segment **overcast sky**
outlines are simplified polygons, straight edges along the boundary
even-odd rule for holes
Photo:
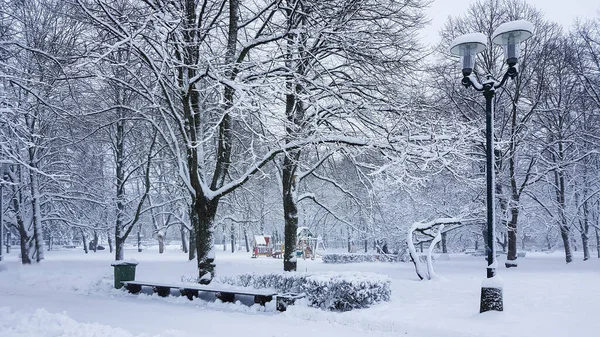
[[[527,0],[528,3],[543,11],[546,19],[559,23],[568,29],[577,17],[584,19],[600,18],[600,0]],[[470,4],[476,0],[435,0],[427,11],[427,14],[431,20],[431,24],[423,32],[423,42],[430,44],[435,44],[440,41],[439,32],[446,20],[448,16],[454,16],[461,15],[466,12]]]

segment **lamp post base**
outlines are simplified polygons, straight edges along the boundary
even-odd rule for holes
[[[503,289],[500,287],[488,287],[482,286],[481,290],[480,313],[491,311],[503,311]]]

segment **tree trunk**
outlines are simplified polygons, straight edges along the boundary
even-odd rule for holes
[[[190,261],[194,260],[196,256],[196,238],[195,233],[193,228],[189,229],[189,241],[188,260]]]
[[[87,254],[88,254],[88,248],[85,233],[83,229],[81,228],[80,228],[82,239],[84,252]]]
[[[181,243],[182,250],[184,253],[188,253],[188,244],[185,230],[185,226],[181,225],[180,228],[181,239],[182,245]]]
[[[515,206],[511,206],[511,219],[508,223],[507,233],[508,239],[508,247],[507,260],[505,263],[505,268],[518,267],[517,258],[517,229],[519,210],[518,205],[513,205]],[[518,203],[518,200],[514,202]]]
[[[118,261],[123,260],[124,258],[124,242],[125,240],[118,236],[115,236],[115,260]]]
[[[233,223],[231,225],[231,230],[230,228],[231,233],[230,237],[231,243],[231,252],[234,253],[235,253],[235,234],[234,236],[235,227]]]
[[[44,258],[44,248],[43,233],[41,221],[42,216],[40,204],[39,185],[37,173],[33,170],[30,170],[30,185],[32,194],[31,199],[32,210],[33,236],[35,251],[35,256],[36,262],[41,262]],[[35,148],[31,147],[29,150],[30,154],[30,159],[32,163],[32,167],[36,167],[33,163],[35,158],[35,153],[34,155]]]
[[[347,252],[350,253],[352,252],[351,242],[350,231],[351,230],[347,229]]]
[[[249,243],[247,234],[247,230],[248,229],[244,228],[244,237],[245,245],[247,253],[251,252],[250,251]],[[277,234],[276,233],[272,240],[276,240]],[[277,241],[274,241],[273,244],[274,246]]]
[[[96,230],[94,230],[93,235],[93,239],[92,250],[95,252],[97,252],[98,240],[98,235]]]
[[[596,226],[595,231],[596,237],[596,241],[597,257],[600,258],[600,232],[598,228]]]
[[[159,254],[163,254],[165,249],[165,238],[164,234],[159,232],[158,234],[157,232],[157,238],[158,244]]]
[[[566,202],[565,193],[566,187],[564,173],[563,171],[558,169],[554,171],[555,188],[556,194],[556,199],[558,206],[559,222],[560,220],[559,226],[564,247],[565,255],[565,259],[566,263],[571,263],[572,261],[571,243],[570,238],[570,233],[567,219],[565,213]],[[562,157],[562,144],[563,143],[559,142],[559,153],[561,159]]]
[[[6,234],[6,253],[8,254],[10,253],[11,245],[11,232],[9,229]]]
[[[297,161],[300,155],[300,150],[294,150],[287,154],[284,159],[282,174],[283,198],[284,221],[285,225],[284,234],[285,240],[284,251],[285,249],[284,260],[284,271],[297,271],[296,245],[297,239],[298,218],[296,194],[296,179],[295,172],[297,168]]]
[[[142,247],[141,238],[141,231],[142,230],[138,229],[137,234],[137,248],[138,252],[142,252],[143,251]]]
[[[192,215],[196,218],[195,222],[195,235],[196,255],[198,270],[198,279],[200,284],[209,284],[215,276],[215,263],[214,265],[215,255],[213,241],[212,228],[217,210],[219,199],[215,198],[211,200],[207,200],[204,195],[196,194],[194,202],[194,211]]]
[[[112,238],[110,234],[110,231],[107,232],[107,237],[109,248],[109,253],[113,254],[113,245]]]
[[[583,260],[585,261],[589,260],[590,256],[589,245],[589,238],[587,233],[585,232],[583,232],[581,233],[582,245],[584,256]]]
[[[566,263],[571,263],[572,261],[572,255],[570,241],[570,237],[569,228],[566,226],[568,225],[560,224],[560,228],[561,236],[563,241],[565,254],[565,259]]]
[[[443,254],[447,254],[448,253],[447,248],[447,232],[442,232],[441,237],[442,252]]]

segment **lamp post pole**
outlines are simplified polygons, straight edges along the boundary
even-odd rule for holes
[[[533,35],[533,24],[524,20],[518,20],[502,24],[494,31],[492,41],[493,43],[504,47],[505,59],[508,68],[500,82],[496,81],[491,75],[487,75],[486,80],[480,83],[474,71],[476,55],[487,48],[488,39],[484,34],[478,33],[465,34],[454,39],[451,44],[450,53],[461,58],[463,78],[461,84],[467,88],[472,87],[476,90],[482,92],[486,100],[486,196],[487,230],[487,278],[482,282],[481,292],[480,313],[492,310],[497,311],[503,311],[503,303],[502,284],[496,276],[496,270],[497,266],[495,244],[495,174],[494,127],[494,98],[496,90],[502,87],[509,78],[514,79],[519,75],[516,66],[519,54],[519,44]]]
[[[496,275],[495,250],[495,192],[494,143],[494,102],[495,90],[493,85],[484,84],[484,96],[486,100],[486,183],[487,225],[487,237],[488,245],[487,258],[488,262],[487,273],[487,278],[491,278]]]

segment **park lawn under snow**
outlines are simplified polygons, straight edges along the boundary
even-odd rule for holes
[[[561,254],[531,253],[520,260],[518,268],[498,270],[504,284],[504,312],[478,313],[480,286],[485,274],[485,262],[482,257],[474,257],[461,254],[451,255],[450,261],[436,261],[436,272],[444,279],[419,282],[410,263],[368,263],[337,265],[325,264],[320,261],[299,260],[299,271],[317,272],[336,271],[374,272],[388,275],[392,280],[392,300],[369,308],[341,313],[324,311],[299,305],[290,308],[284,313],[276,312],[273,303],[263,307],[241,303],[222,303],[209,294],[193,301],[175,296],[164,298],[149,294],[131,295],[124,291],[112,289],[112,255],[104,250],[86,255],[80,250],[49,251],[41,265],[21,266],[16,258],[17,250],[13,250],[0,269],[0,337],[54,337],[58,336],[103,337],[159,336],[164,337],[211,336],[345,336],[432,336],[456,337],[475,336],[590,336],[600,331],[600,259],[593,259],[584,263],[578,255],[576,262],[566,266]],[[134,250],[126,250],[126,258],[138,260],[136,279],[176,282],[196,274],[195,261],[187,261],[186,256],[174,247],[161,255],[151,249],[140,253]],[[282,260],[267,258],[251,259],[248,253],[217,252],[217,272],[219,276],[232,276],[247,272],[275,272],[282,269]]]

